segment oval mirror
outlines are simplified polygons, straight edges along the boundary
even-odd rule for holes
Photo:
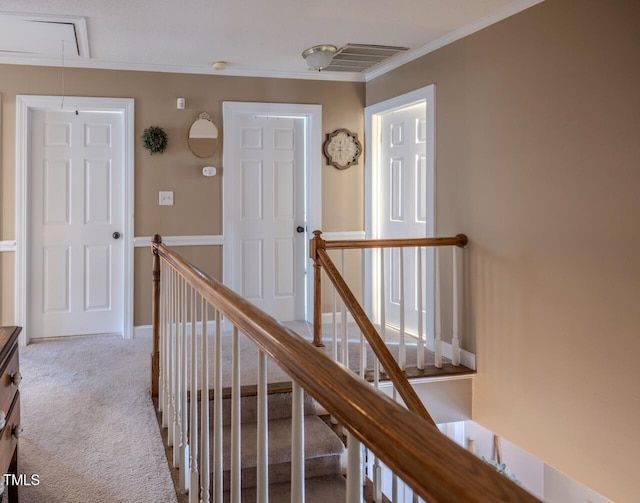
[[[218,132],[217,128],[207,113],[201,113],[193,123],[189,131],[188,140],[188,144],[191,151],[194,155],[200,158],[205,158],[210,157],[216,152],[218,141]]]

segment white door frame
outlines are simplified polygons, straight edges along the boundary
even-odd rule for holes
[[[30,314],[29,309],[30,287],[30,241],[31,223],[29,205],[31,190],[30,158],[31,154],[30,127],[31,127],[31,110],[90,110],[110,112],[118,112],[124,114],[123,138],[124,142],[124,209],[125,221],[122,233],[124,241],[124,274],[123,315],[122,333],[124,338],[133,338],[133,265],[134,197],[134,99],[123,98],[66,97],[52,96],[37,96],[17,95],[16,100],[16,249],[15,318],[17,325],[22,326],[19,342],[22,346],[28,344],[30,337],[29,330]]]
[[[233,139],[232,134],[235,117],[249,115],[297,118],[304,118],[305,140],[305,197],[307,237],[311,236],[311,231],[321,229],[322,201],[321,179],[322,155],[321,147],[322,141],[322,105],[274,103],[240,102],[223,102],[223,109],[223,149],[223,233],[224,237],[223,268],[223,284],[233,287],[235,281],[231,274],[231,267],[227,265],[233,261],[236,250],[233,249],[234,233],[231,216],[232,198],[232,178],[230,173],[225,173],[226,169],[231,170],[234,163]],[[305,302],[306,320],[310,322],[313,318],[313,282],[309,278],[313,269],[310,259],[307,259],[307,268]],[[305,257],[308,257],[308,239],[305,243]]]
[[[375,224],[379,220],[378,207],[375,203],[373,195],[378,194],[380,190],[378,186],[379,174],[379,146],[380,132],[378,128],[378,116],[396,109],[401,109],[426,100],[427,139],[433,140],[426,153],[427,171],[427,195],[434,203],[434,211],[428,213],[425,232],[427,236],[435,236],[436,228],[435,201],[435,83],[393,98],[372,105],[365,108],[365,190],[364,198],[365,208],[364,216],[365,220],[365,231],[367,239],[377,239],[379,230]],[[377,285],[378,277],[377,269],[372,263],[371,254],[366,253],[364,264],[364,293],[365,309],[370,313],[378,312],[374,307],[375,297],[373,293],[373,285]]]

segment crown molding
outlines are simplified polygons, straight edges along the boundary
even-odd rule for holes
[[[272,71],[241,68],[228,68],[222,71],[215,71],[209,66],[188,66],[114,62],[95,60],[66,59],[65,68],[74,68],[148,72],[226,76],[312,80],[330,81],[365,82],[365,75],[361,73],[352,73],[314,72],[309,70],[301,71]],[[61,66],[59,58],[31,57],[27,56],[17,57],[0,55],[0,64],[26,65],[33,66],[52,66],[57,67]]]
[[[420,48],[408,51],[395,57],[390,61],[365,72],[365,81],[368,82],[401,66],[454,42],[518,13],[544,1],[545,0],[521,0],[476,21],[466,26],[445,35]]]

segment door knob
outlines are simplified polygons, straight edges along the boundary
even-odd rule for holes
[[[119,239],[121,236],[120,232],[117,232],[117,231],[113,233],[112,237],[115,239]]]
[[[305,227],[301,226],[298,226],[296,229],[297,232],[300,233],[306,232],[305,231]]]

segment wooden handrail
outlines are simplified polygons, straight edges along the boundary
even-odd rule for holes
[[[320,249],[317,253],[318,261],[333,284],[355,322],[360,329],[399,394],[405,403],[408,409],[419,415],[435,427],[435,423],[401,369],[369,318],[364,311],[325,250]]]
[[[261,350],[268,355],[348,430],[415,491],[421,497],[430,502],[489,503],[532,503],[538,500],[485,463],[456,444],[414,413],[402,407],[320,351],[246,300],[207,275],[158,242],[153,242],[154,251],[185,279],[199,294],[217,309]]]
[[[325,249],[359,249],[382,248],[417,247],[456,246],[464,248],[468,243],[467,235],[459,234],[453,237],[415,238],[389,239],[355,240],[338,240],[326,241],[322,240],[323,244],[320,246]],[[320,237],[321,231],[314,231],[314,235]]]

